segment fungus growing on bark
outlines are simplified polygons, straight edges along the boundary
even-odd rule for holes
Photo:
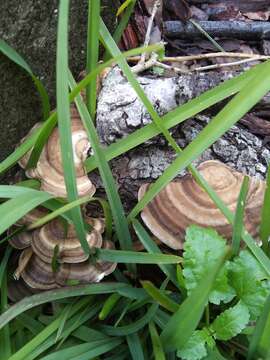
[[[30,169],[26,171],[26,175],[30,178],[35,178],[41,180],[41,189],[50,193],[57,197],[67,198],[65,197],[67,196],[62,163],[59,132],[58,128],[55,128],[49,138],[47,143],[44,147],[36,168]],[[78,111],[73,103],[71,106],[71,127],[72,135],[73,153],[76,175],[78,193],[79,197],[87,195],[92,196],[95,192],[95,187],[89,179],[85,172],[83,164],[91,147],[85,130],[82,123]],[[20,161],[21,167],[25,168],[29,157],[29,152]]]
[[[185,230],[189,225],[194,224],[204,227],[211,227],[217,230],[217,232],[229,240],[232,235],[232,227],[224,216],[207,194],[197,183],[191,175],[187,175],[178,181],[174,181],[168,184],[145,208],[142,212],[141,216],[145,224],[158,239],[173,249],[182,249],[185,236]],[[204,178],[231,211],[235,211],[239,194],[243,180],[244,174],[238,172],[218,161],[211,160],[203,163],[198,166],[198,170]],[[265,182],[254,178],[250,178],[249,188],[246,202],[244,222],[247,230],[255,237],[258,235],[258,226],[260,222],[260,214],[264,196],[265,186]],[[144,184],[139,190],[138,198],[141,199],[149,188],[150,184]]]
[[[34,252],[37,256],[45,262],[51,263],[54,256],[55,247],[58,246],[58,251],[57,258],[60,263],[79,263],[88,259],[88,255],[84,252],[78,239],[76,233],[74,226],[70,224],[67,228],[67,232],[59,219],[55,219],[33,232],[31,245]],[[88,219],[88,221],[94,228],[86,234],[86,237],[89,247],[100,248],[102,245],[102,233],[104,229],[103,221],[96,219]]]
[[[20,257],[19,262],[20,276],[30,288],[42,290],[47,290],[69,285],[69,282],[74,282],[78,284],[95,283],[101,281],[105,276],[110,274],[115,270],[116,264],[112,263],[98,261],[93,263],[88,260],[80,263],[60,263],[56,271],[53,271],[52,264],[45,262],[38,256],[29,249],[23,251]],[[111,242],[109,247],[113,248],[113,244]],[[25,264],[25,260],[27,260],[27,264]]]

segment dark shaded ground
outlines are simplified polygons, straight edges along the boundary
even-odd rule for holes
[[[26,0],[22,1],[10,0],[1,0],[0,5],[0,38],[4,40],[22,55],[31,67],[34,73],[38,75],[48,90],[53,108],[55,104],[55,65],[57,13],[58,0]],[[0,55],[0,137],[0,161],[10,154],[14,147],[36,121],[41,120],[41,110],[39,98],[31,79],[15,65],[3,56]],[[84,67],[85,57],[87,10],[87,0],[73,1],[71,2],[70,21],[70,66],[76,77]],[[115,18],[116,0],[103,0],[103,18],[111,30]]]

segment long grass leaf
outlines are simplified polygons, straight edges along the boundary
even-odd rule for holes
[[[161,341],[155,325],[154,322],[150,322],[149,325],[149,329],[152,343],[154,355],[154,359],[157,360],[166,360],[165,354],[163,348],[162,343]]]
[[[28,230],[32,230],[42,226],[52,220],[59,216],[61,216],[65,213],[87,202],[90,200],[89,196],[85,196],[81,198],[67,204],[58,208],[58,209],[39,219],[27,227]]]
[[[110,295],[104,303],[102,308],[99,314],[99,319],[101,320],[105,320],[106,318],[111,312],[120,299],[122,297],[118,294],[116,293],[111,295]]]
[[[7,271],[6,269],[8,260],[13,249],[9,246],[6,247],[5,253],[0,265],[0,277],[1,299],[1,313],[3,313],[7,308]],[[11,354],[10,332],[9,324],[8,324],[1,330],[0,335],[0,347],[2,351],[3,360],[4,359],[8,359]]]
[[[137,219],[133,219],[133,226],[136,233],[139,239],[147,251],[151,254],[162,254],[161,250],[159,248],[156,244],[150,237],[149,235],[144,228]],[[178,282],[176,276],[176,270],[175,266],[168,264],[167,265],[161,264],[157,264],[160,268],[169,279],[173,282],[176,287],[178,287]]]
[[[12,61],[18,65],[28,73],[31,77],[40,95],[42,103],[43,113],[44,120],[45,120],[49,117],[50,109],[50,104],[48,95],[46,90],[42,83],[33,73],[30,67],[22,57],[11,47],[7,44],[4,40],[0,39],[0,51]]]
[[[264,356],[267,351],[269,351],[269,347],[270,325],[270,295],[267,299],[259,319],[257,322],[256,326],[249,345],[247,360],[250,360],[255,359],[255,356],[259,349],[262,357],[263,356]]]
[[[121,10],[125,10],[123,15],[122,15],[121,19],[116,28],[116,29],[113,34],[113,38],[117,45],[121,39],[122,35],[128,24],[130,18],[133,12],[136,2],[136,0],[131,0],[126,8]],[[110,52],[106,49],[103,59],[105,61],[106,61],[111,57]],[[118,10],[119,11],[120,7]]]
[[[134,360],[145,360],[143,349],[140,339],[139,335],[136,333],[132,334],[131,334],[126,337],[131,357],[130,358]]]
[[[100,0],[88,0],[88,24],[87,47],[87,64],[86,69],[88,73],[96,69],[98,63],[99,53],[99,36],[98,38],[99,30],[100,8]],[[95,119],[96,106],[97,88],[96,83],[97,77],[95,77],[89,84],[86,89],[86,102],[88,110],[92,118]]]
[[[45,303],[54,301],[56,300],[70,298],[78,296],[82,296],[98,294],[105,294],[114,292],[118,290],[127,286],[127,284],[121,283],[104,283],[100,284],[93,284],[81,286],[67,287],[63,289],[52,290],[48,291],[28,297],[22,300],[11,307],[4,313],[0,317],[0,330],[9,322],[15,318],[20,314],[34,307]]]
[[[248,191],[249,181],[249,177],[245,176],[243,181],[238,199],[237,204],[236,212],[235,212],[233,228],[232,243],[232,252],[235,257],[239,252],[241,239],[244,228],[244,214],[246,199]]]
[[[85,344],[78,345],[71,347],[66,348],[68,349],[61,350],[48,355],[42,358],[44,360],[58,360],[59,358],[73,360],[88,360],[107,352],[111,350],[121,344],[122,340],[120,339],[111,339],[109,340],[99,340],[90,342]]]
[[[177,311],[172,315],[161,334],[161,340],[166,351],[173,351],[177,349],[181,349],[186,343],[196,328],[200,320],[208,301],[209,294],[211,290],[217,275],[224,263],[228,254],[226,252],[213,266],[207,277],[204,278],[181,305]]]
[[[68,336],[85,322],[96,316],[97,313],[100,307],[100,304],[94,304],[92,307],[86,306],[83,311],[84,313],[86,308],[88,311],[87,316],[81,316],[81,310],[89,301],[89,298],[86,299],[86,301],[77,302],[71,312],[76,315],[69,317],[63,332],[60,336],[59,340],[67,337]],[[30,354],[29,352],[29,348],[24,349],[29,353],[26,360],[31,360],[36,359],[40,355],[55,345],[55,329],[52,329],[50,336],[44,336],[45,334],[40,334],[36,337],[32,343],[32,350]],[[56,321],[59,321],[59,318],[57,318]],[[42,335],[44,340],[42,342]],[[92,301],[91,297],[90,301]]]
[[[99,260],[113,262],[121,263],[154,264],[167,264],[180,263],[182,260],[182,258],[178,256],[172,255],[160,254],[156,254],[152,253],[152,254],[140,252],[130,251],[114,250],[100,249],[96,249],[96,255]]]
[[[20,360],[25,359],[25,357],[31,354],[51,337],[57,330],[61,325],[62,319],[62,314],[69,306],[68,304],[62,311],[57,318],[50,323],[38,334],[34,337],[20,349],[11,357],[11,360]],[[70,310],[69,317],[74,315],[82,309],[86,305],[89,299],[82,299]],[[53,339],[53,345],[55,342],[55,335]]]
[[[260,232],[260,237],[262,241],[262,248],[265,253],[269,256],[270,254],[270,247],[269,243],[270,231],[270,220],[269,222],[270,216],[270,166],[268,166],[268,168],[266,180],[266,188],[264,197],[264,201],[262,211],[261,217]]]
[[[179,305],[172,300],[159,289],[154,286],[150,281],[141,281],[141,283],[143,287],[150,296],[160,305],[169,311],[173,313],[177,311],[179,309]]]
[[[39,192],[37,191],[35,196],[29,197],[29,191],[13,199],[6,201],[4,204],[0,205],[0,216],[1,220],[0,227],[0,235],[27,213],[52,197],[53,196],[49,194],[44,192]]]
[[[11,354],[11,345],[10,328],[8,323],[1,331],[0,334],[1,357],[5,360],[9,359]],[[1,313],[5,311],[8,307],[7,286],[7,273],[5,272],[2,280],[1,289]]]
[[[127,250],[132,249],[132,242],[127,223],[124,211],[115,183],[112,173],[108,164],[105,158],[99,141],[97,133],[90,115],[80,95],[78,95],[75,101],[84,126],[88,136],[95,155],[98,161],[99,165],[99,170],[106,192],[111,209],[118,238],[122,249]],[[71,88],[74,89],[76,84],[70,72],[69,76],[69,80]],[[135,267],[127,265],[131,271],[135,271]]]
[[[173,149],[177,152],[180,152],[181,150],[178,145],[175,141],[166,127],[163,126],[162,120],[154,108],[151,102],[148,98],[145,93],[135,76],[132,72],[124,56],[119,58],[118,63],[120,67],[124,73],[127,79],[132,86],[135,91],[147,110],[154,122]],[[119,49],[103,21],[101,19],[100,28],[100,35],[106,47],[114,57],[121,56],[121,51]]]
[[[158,304],[152,304],[147,311],[144,315],[144,316],[130,324],[116,328],[112,326],[105,325],[101,325],[100,328],[105,334],[113,336],[126,336],[137,332],[143,328],[151,321],[155,314],[158,308]]]
[[[59,8],[58,37],[57,35],[57,100],[58,124],[60,139],[61,155],[68,201],[71,202],[78,200],[78,195],[76,179],[76,173],[75,169],[72,139],[71,126],[68,84],[68,26],[69,4],[69,0],[61,0]],[[83,219],[80,207],[77,207],[70,210],[77,235],[83,249],[86,254],[90,253],[89,245],[87,241]]]

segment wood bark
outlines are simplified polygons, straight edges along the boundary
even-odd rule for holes
[[[108,145],[151,122],[150,118],[141,102],[132,88],[123,76],[120,70],[116,67],[109,74],[105,80],[99,97],[97,111],[97,128],[103,147]],[[162,136],[158,136],[144,144],[111,161],[110,164],[126,209],[130,210],[137,200],[137,192],[142,183],[155,181],[171,163],[175,158],[175,153],[168,145]],[[267,162],[270,158],[270,153],[263,143],[263,139],[255,135],[250,131],[238,125],[232,128],[209,149],[203,153],[195,163],[196,164],[209,159],[218,159],[241,171],[264,179],[267,167]],[[220,82],[232,77],[235,73],[210,73],[177,76],[172,78],[155,78],[138,76],[138,80],[157,111],[161,115],[184,103],[203,92],[215,86]],[[171,129],[173,136],[179,145],[183,148],[189,144],[207,124],[216,110],[212,108],[207,115],[199,115]],[[89,177],[96,185],[100,193],[104,190],[97,172],[92,172]],[[266,113],[270,103],[269,95],[267,95],[258,106]],[[182,172],[179,177],[186,173]]]

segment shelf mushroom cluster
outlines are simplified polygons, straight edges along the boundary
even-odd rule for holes
[[[182,249],[185,236],[185,231],[188,226],[192,224],[196,224],[203,227],[211,227],[217,230],[218,233],[229,240],[232,238],[232,227],[224,216],[207,194],[197,183],[191,175],[187,175],[178,181],[174,181],[168,184],[144,209],[141,214],[142,219],[146,225],[159,240],[174,249]],[[204,162],[197,167],[203,177],[232,212],[236,210],[237,202],[244,176],[245,175],[216,160],[212,160]],[[258,226],[260,222],[260,215],[263,202],[265,189],[266,185],[264,181],[253,178],[250,178],[245,210],[244,223],[247,231],[256,238],[258,235]],[[149,188],[150,184],[144,184],[139,190],[138,198],[141,199]]]
[[[23,279],[24,284],[20,283],[16,289],[17,281],[13,281],[11,288],[11,298],[16,298],[19,293],[25,293],[25,288],[35,291],[53,289],[73,283],[79,284],[99,282],[105,276],[114,271],[117,264],[99,261],[94,262],[83,250],[72,224],[64,225],[60,218],[56,218],[38,229],[31,231],[21,232],[11,238],[10,243],[13,247],[21,251],[15,277]],[[56,197],[67,198],[61,157],[58,127],[55,128],[49,138],[35,169],[26,170],[26,175],[30,178],[40,179],[42,191],[47,191]],[[80,197],[87,195],[93,196],[96,189],[85,173],[83,163],[90,149],[90,144],[76,108],[72,103],[71,108],[71,123],[73,151],[78,193]],[[104,220],[85,216],[83,220],[91,226],[91,230],[85,235],[90,248],[113,248],[113,243],[107,240],[103,240]],[[29,225],[46,214],[47,210],[38,208],[25,215],[18,223],[17,226],[25,226]],[[27,153],[20,161],[21,167],[25,169],[29,157]],[[52,265],[56,255],[57,261],[57,270]]]

